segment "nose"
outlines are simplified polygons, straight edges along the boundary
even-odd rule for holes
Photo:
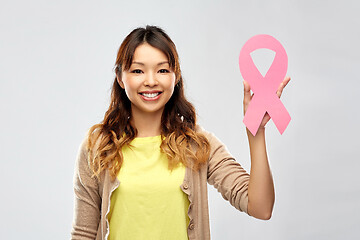
[[[147,74],[144,82],[145,87],[146,86],[153,87],[159,84],[158,83],[158,82],[155,75],[156,74],[151,73]]]

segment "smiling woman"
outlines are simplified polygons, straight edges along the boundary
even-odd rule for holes
[[[194,107],[185,98],[178,56],[174,43],[162,29],[154,26],[134,29],[124,40],[119,49],[115,65],[115,77],[112,89],[110,105],[102,122],[91,127],[80,148],[76,164],[74,183],[75,198],[74,219],[71,239],[133,239],[173,239],[177,240],[192,239],[210,239],[210,233],[207,191],[207,183],[212,185],[237,209],[257,218],[264,219],[270,218],[274,201],[274,188],[266,153],[264,127],[270,118],[265,114],[259,132],[254,136],[248,133],[252,166],[250,176],[234,159],[222,142],[196,124],[196,113]],[[244,83],[244,108],[246,110],[251,98],[249,85]],[[278,91],[278,97],[289,80],[285,79]]]
[[[128,70],[122,70],[122,76],[117,78],[119,84],[125,91],[131,103],[132,116],[131,120],[134,126],[140,124],[149,130],[145,132],[141,131],[143,135],[138,135],[138,137],[145,137],[148,135],[160,135],[160,126],[155,127],[150,126],[149,122],[155,122],[150,120],[161,119],[161,116],[166,104],[172,96],[176,80],[175,74],[170,67],[167,57],[163,52],[147,43],[143,43],[137,47],[134,53],[132,64]],[[137,121],[136,125],[134,121]]]

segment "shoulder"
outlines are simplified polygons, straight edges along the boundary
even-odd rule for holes
[[[213,154],[218,153],[220,152],[232,157],[232,156],[229,152],[226,146],[220,139],[216,137],[214,133],[206,130],[201,126],[200,125],[196,125],[196,129],[195,127],[196,132],[203,134],[207,139],[209,143],[210,147],[210,156],[215,155]]]
[[[101,136],[96,138],[95,139],[93,135],[89,135],[89,133],[87,133],[83,138],[79,146],[77,156],[76,163],[76,167],[79,172],[84,172],[88,174],[92,173],[90,166],[90,162],[92,161],[91,157],[94,157],[99,146],[101,138]]]
[[[207,138],[208,136],[211,137],[211,135],[213,135],[212,133],[206,130],[200,125],[197,124],[195,127],[195,132],[198,133],[205,135]]]
[[[88,162],[88,146],[87,148],[88,142],[88,136],[85,136],[82,140],[78,148],[78,151],[76,161],[76,169],[79,171],[83,169],[87,169],[89,167]]]
[[[209,142],[218,141],[219,141],[215,135],[215,134],[209,131],[205,130],[202,126],[198,125],[196,125],[195,130],[195,132],[202,134],[207,138]]]
[[[101,178],[94,177],[94,173],[90,166],[90,156],[91,156],[88,145],[88,136],[85,136],[81,142],[78,151],[75,163],[74,174],[74,183],[77,188],[81,185],[93,186],[97,186],[98,182]]]

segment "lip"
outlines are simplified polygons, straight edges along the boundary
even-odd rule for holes
[[[139,92],[140,97],[144,100],[147,101],[155,101],[159,99],[161,97],[162,93],[161,91],[141,91],[143,92]],[[159,93],[156,97],[152,98],[147,97],[141,94],[143,93],[149,93],[147,94],[155,93]]]
[[[143,91],[139,92],[139,94],[144,93],[149,93],[147,94],[155,93],[159,93],[157,92],[162,93],[162,91],[157,90],[153,90],[151,91]]]

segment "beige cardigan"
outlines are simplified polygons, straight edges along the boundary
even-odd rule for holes
[[[186,170],[184,180],[181,186],[182,191],[187,194],[190,203],[188,213],[190,221],[187,231],[189,240],[206,240],[210,239],[209,215],[208,209],[207,182],[215,187],[230,204],[241,211],[247,212],[248,197],[247,193],[249,180],[249,176],[243,168],[234,159],[230,154],[223,143],[218,140],[214,135],[198,127],[198,131],[202,132],[206,136],[210,143],[211,151],[209,159],[207,163],[202,165],[199,171],[194,171],[187,167]],[[71,233],[73,240],[80,239],[104,240],[108,238],[109,228],[107,217],[110,207],[110,198],[111,194],[120,184],[119,180],[112,181],[108,172],[106,171],[101,175],[100,180],[91,177],[91,171],[88,165],[86,146],[86,141],[84,140],[80,147],[76,163],[74,179],[74,183],[75,201],[73,227]]]

